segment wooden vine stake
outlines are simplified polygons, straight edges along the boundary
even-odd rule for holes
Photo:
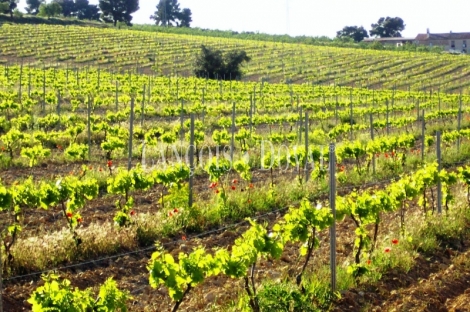
[[[436,137],[437,135],[436,142],[436,150],[438,166],[438,172],[439,174],[442,168],[441,159],[441,132],[437,130]],[[441,179],[438,175],[437,188],[437,208],[438,214],[442,214],[442,186]]]
[[[189,165],[190,169],[189,184],[189,207],[190,209],[193,205],[193,177],[195,168],[194,167],[194,153],[195,149],[194,142],[194,115],[192,112],[190,118],[190,135],[189,156]]]
[[[333,216],[333,220],[336,220],[336,158],[335,145],[333,142],[329,147],[329,198],[330,208]],[[331,281],[330,281],[332,293],[336,291],[336,222],[334,221],[330,227],[330,263]]]
[[[231,135],[231,143],[230,154],[231,164],[233,167],[234,155],[234,147],[235,137],[234,139],[235,133],[235,102],[233,102],[232,112],[232,116]]]
[[[87,111],[87,127],[88,145],[88,160],[91,161],[91,122],[90,118],[91,114],[92,100],[90,96],[88,96]]]
[[[423,108],[422,115],[422,132],[421,134],[422,138],[422,142],[421,155],[422,161],[424,161],[424,157],[425,141],[425,113]],[[419,115],[419,110],[418,113]]]
[[[128,170],[130,170],[132,165],[132,154],[133,136],[134,116],[134,102],[135,100],[133,96],[131,99],[130,124],[129,133],[129,146],[128,151],[129,149],[128,160]]]
[[[309,176],[308,159],[309,151],[308,153],[309,145],[309,139],[308,135],[309,129],[309,115],[307,110],[305,113],[305,148],[306,154],[305,173],[305,183],[308,182]]]

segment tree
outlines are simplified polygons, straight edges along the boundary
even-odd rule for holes
[[[391,37],[401,37],[401,33],[405,28],[404,20],[399,17],[392,18],[388,17],[385,18],[381,17],[376,24],[371,24],[372,29],[370,31],[370,35],[382,38]]]
[[[203,45],[201,47],[201,52],[196,58],[194,73],[198,77],[206,77],[210,79],[222,79],[226,80],[240,78],[243,74],[240,68],[243,62],[249,62],[250,58],[245,51],[231,51],[224,57],[221,51],[207,47]]]
[[[213,80],[217,74],[223,71],[224,67],[224,64],[222,52],[219,50],[215,50],[205,47],[203,44],[201,47],[201,53],[197,56],[196,60],[194,73],[198,77],[207,77]]]
[[[139,0],[99,0],[99,7],[102,12],[102,18],[106,21],[112,21],[115,27],[118,21],[124,22],[128,25],[131,25],[132,18],[131,14],[135,12],[139,9]]]
[[[189,8],[185,8],[179,13],[179,17],[180,23],[177,25],[180,27],[187,27],[189,28],[192,21],[192,13],[190,9]]]
[[[80,19],[99,20],[100,17],[99,10],[98,6],[89,4],[89,0],[75,0],[75,13],[78,19]]]
[[[173,26],[172,22],[176,23],[180,10],[178,0],[160,0],[156,7],[157,9],[154,14],[149,18],[155,20],[157,25],[166,26]]]
[[[17,7],[18,0],[0,0],[0,12],[10,14],[10,17],[13,18],[13,12]]]
[[[69,17],[75,14],[75,4],[73,0],[54,0],[53,2],[57,3],[61,6],[62,10],[62,12],[61,12],[64,17]]]
[[[37,15],[39,12],[39,6],[45,2],[45,0],[26,0],[27,7],[25,7],[26,10],[28,14]]]
[[[243,62],[248,62],[252,59],[250,59],[245,51],[232,51],[227,53],[225,57],[225,72],[221,73],[221,75],[225,75],[225,79],[229,79],[239,77],[241,77],[243,74],[240,67]]]
[[[177,0],[160,0],[156,8],[155,14],[150,16],[150,19],[153,19],[157,25],[166,26],[191,27],[189,26],[192,21],[192,13],[190,9],[186,8],[182,10],[180,9],[180,5]]]
[[[41,4],[39,8],[39,11],[38,16],[48,17],[48,18],[56,16],[62,13],[62,7],[56,2],[52,2],[48,4]]]
[[[364,38],[368,38],[369,36],[367,30],[364,29],[364,27],[352,26],[345,26],[343,29],[337,32],[337,38],[350,38],[354,40],[355,42],[359,42],[363,40]]]

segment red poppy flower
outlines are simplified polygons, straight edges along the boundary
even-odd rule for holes
[[[211,188],[211,189],[217,186],[217,183],[214,182],[210,184],[209,188]]]
[[[172,217],[173,215],[172,211],[169,211],[168,213],[168,217]]]
[[[385,158],[389,158],[389,154],[387,153],[385,153]]]
[[[249,188],[253,188],[254,187],[252,183],[250,183],[249,186]]]
[[[179,210],[176,208],[173,210],[174,213],[178,213]]]
[[[398,245],[399,241],[398,239],[392,239],[392,244],[397,245]]]
[[[99,172],[102,172],[102,168],[100,166],[99,168]]]
[[[392,151],[391,154],[393,158],[395,156],[395,152]]]
[[[232,184],[237,184],[238,182],[238,180],[237,179],[233,179],[232,182]]]
[[[113,163],[110,159],[107,163],[107,167],[110,168],[112,165]]]
[[[390,247],[386,247],[384,250],[385,253],[390,253],[391,249]]]
[[[251,204],[252,200],[251,202],[251,198],[250,200],[249,198],[247,202],[250,204]]]
[[[133,209],[130,213],[131,216],[134,216],[135,215],[135,211]]]
[[[69,219],[70,218],[73,216],[72,212],[67,212],[66,215]]]
[[[215,193],[218,194],[219,192],[218,188],[217,190],[216,188]]]
[[[370,265],[371,264],[371,260],[369,258],[367,261],[367,265]]]
[[[77,222],[80,223],[82,222],[82,218],[80,216],[78,219],[77,217]]]
[[[89,166],[89,170],[93,170],[93,167],[91,166]]]
[[[233,184],[231,187],[232,190],[235,190],[236,188]]]
[[[184,234],[182,237],[183,242],[184,241],[188,240],[187,239],[187,238]]]

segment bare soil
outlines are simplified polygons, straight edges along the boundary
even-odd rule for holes
[[[470,251],[466,251],[469,241],[455,243],[455,249],[444,248],[431,256],[419,256],[414,267],[407,273],[392,270],[386,274],[378,284],[361,286],[343,293],[342,299],[334,304],[332,311],[467,311],[465,305],[469,302],[470,264],[469,257]],[[152,251],[147,251],[116,257],[60,271],[62,277],[71,280],[72,285],[80,288],[93,287],[104,282],[107,278],[112,277],[117,281],[120,288],[129,290],[134,298],[130,304],[130,311],[171,311],[172,303],[163,287],[156,290],[149,287],[147,266]],[[219,276],[207,280],[193,290],[187,300],[181,305],[181,311],[207,311],[215,304],[222,306],[234,301],[244,289],[238,281]],[[188,236],[188,240],[174,239],[162,239],[162,242],[175,259],[180,252],[190,252],[195,246],[203,245],[208,249],[229,246],[249,227],[246,223],[224,231],[214,232],[204,237],[194,238]],[[299,246],[290,244],[286,248],[280,260],[262,259],[258,265],[257,281],[265,278],[276,279],[285,278],[294,279],[300,268],[303,260],[298,255]],[[37,275],[5,282],[4,300],[5,311],[26,311],[31,308],[26,301],[34,290],[43,283]],[[337,260],[340,264],[353,251],[354,233],[354,223],[347,219],[337,225]],[[324,231],[320,233],[321,241],[320,250],[316,251],[310,267],[329,264],[329,231]],[[278,213],[273,213],[260,218],[271,225],[282,216]],[[384,224],[398,223],[398,214],[389,214],[384,217]]]

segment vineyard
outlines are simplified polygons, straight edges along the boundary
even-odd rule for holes
[[[193,61],[202,44],[225,51],[236,49],[244,49],[253,60],[245,66],[246,81],[266,81],[272,83],[288,82],[324,85],[353,86],[363,88],[381,88],[420,91],[429,91],[456,92],[469,89],[469,59],[465,57],[424,53],[404,53],[314,46],[216,38],[125,30],[118,30],[76,26],[58,27],[43,25],[11,25],[5,24],[1,26],[2,32],[0,62],[7,64],[14,62],[37,66],[76,69],[86,66],[103,68],[113,72],[130,71],[154,75],[191,76]]]
[[[295,311],[423,310],[431,304],[440,309],[457,310],[468,305],[466,277],[470,272],[467,260],[470,185],[470,103],[467,58],[429,54],[385,52],[231,40],[94,28],[2,25],[0,80],[0,219],[4,311],[42,311],[49,306],[61,311]],[[201,43],[227,50],[243,47],[254,59],[245,68],[247,76],[243,81],[190,78],[191,62]],[[446,285],[446,290],[439,290],[438,283]]]

